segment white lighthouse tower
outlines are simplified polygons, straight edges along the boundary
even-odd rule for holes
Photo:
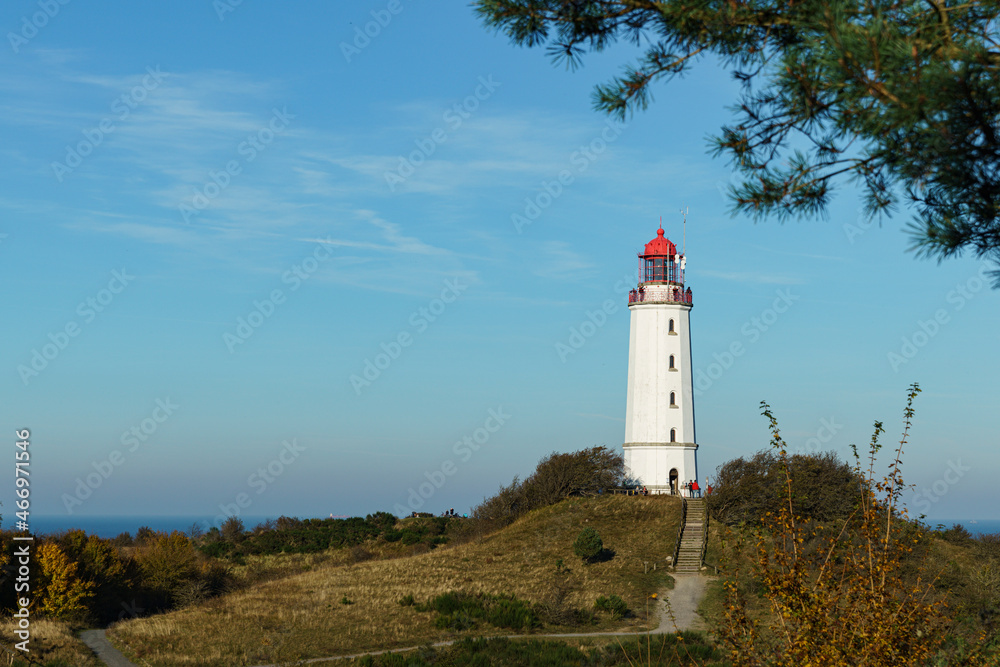
[[[696,445],[689,314],[692,308],[692,292],[684,284],[685,257],[665,235],[661,227],[639,256],[638,286],[629,295],[630,335],[624,458],[627,476],[652,493],[679,493],[685,483],[697,479]]]

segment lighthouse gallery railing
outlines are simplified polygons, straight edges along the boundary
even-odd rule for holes
[[[629,304],[640,303],[671,303],[692,304],[693,300],[693,296],[690,289],[684,290],[680,288],[676,288],[664,293],[660,290],[655,291],[635,290],[631,290],[629,294]]]

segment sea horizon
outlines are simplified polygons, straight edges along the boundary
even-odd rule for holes
[[[188,533],[196,523],[202,532],[206,532],[212,527],[221,527],[220,515],[36,515],[32,515],[29,524],[31,532],[37,535],[52,535],[70,530],[83,529],[87,534],[105,538],[113,538],[125,532],[134,536],[140,527],[148,527],[155,531]],[[264,521],[277,519],[281,515],[239,515],[245,527],[251,529]],[[14,522],[4,519],[2,526],[4,530],[14,529]],[[309,516],[299,516],[298,518],[317,518]]]
[[[993,534],[1000,533],[1000,520],[996,519],[944,520],[932,520],[926,519],[922,522],[934,529],[943,524],[946,529],[956,525],[960,525],[974,535],[989,534]]]
[[[125,532],[134,536],[138,529],[145,526],[155,531],[179,531],[187,533],[196,523],[203,533],[212,527],[220,525],[219,516],[196,515],[32,515],[30,522],[30,531],[37,535],[49,535],[80,528],[88,534],[104,538],[113,538]],[[958,524],[974,535],[1000,533],[1000,519],[925,519],[924,523],[933,529],[943,525],[946,529]],[[277,519],[281,515],[241,515],[241,519],[248,530],[265,521]],[[5,530],[13,530],[14,522],[5,520],[1,527]],[[294,518],[331,518],[301,515]],[[349,518],[345,515],[337,515],[332,518]]]

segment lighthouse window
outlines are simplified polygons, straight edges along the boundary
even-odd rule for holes
[[[676,396],[675,392],[671,392],[670,395],[670,403],[671,407],[676,407]]]
[[[671,429],[670,436],[670,442],[676,442],[676,429]]]
[[[676,369],[675,363],[675,359],[674,355],[670,355],[669,360],[669,368],[672,369]]]
[[[671,266],[668,259],[664,257],[656,257],[654,258],[645,260],[645,281],[658,281],[660,282],[667,281],[669,277],[669,271]]]
[[[670,333],[674,333],[675,331],[675,326],[674,321],[675,320],[671,319],[669,320],[668,331]]]

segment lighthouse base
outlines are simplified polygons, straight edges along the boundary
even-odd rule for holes
[[[648,492],[656,494],[688,494],[684,489],[686,483],[698,479],[696,455],[698,445],[694,443],[625,443],[623,447],[626,478],[629,484],[645,487]]]

